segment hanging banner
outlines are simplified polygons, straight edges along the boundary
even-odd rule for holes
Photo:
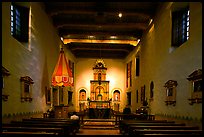
[[[73,80],[72,73],[70,69],[64,53],[63,48],[62,48],[60,52],[60,53],[57,64],[56,64],[52,77],[52,85],[55,86],[73,86]]]

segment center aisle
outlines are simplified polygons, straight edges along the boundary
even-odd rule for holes
[[[92,129],[80,129],[79,133],[75,134],[78,135],[122,135],[120,134],[118,129],[116,130],[109,130],[105,129],[107,130]]]
[[[116,127],[115,126],[115,119],[85,119],[84,121],[84,125],[80,128],[79,133],[75,134],[78,135],[122,135],[119,133],[119,129]]]

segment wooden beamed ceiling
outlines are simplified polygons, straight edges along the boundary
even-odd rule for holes
[[[86,42],[88,43],[80,42],[74,42],[66,43],[65,46],[74,54],[76,58],[99,58],[99,52],[102,53],[101,56],[103,58],[119,58],[124,59],[136,46],[131,44],[117,43],[112,42],[115,40],[125,40],[136,41],[141,38],[143,33],[148,27],[151,19],[154,19],[155,14],[159,3],[157,2],[44,2],[45,10],[47,14],[51,19],[54,26],[58,32],[59,36],[65,39],[82,39],[107,40],[111,40],[111,43],[98,43]],[[120,19],[117,15],[122,12],[122,16]],[[110,37],[115,35],[114,39]],[[92,38],[89,37],[92,36]]]

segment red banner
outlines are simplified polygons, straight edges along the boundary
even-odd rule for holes
[[[62,48],[60,52],[59,58],[57,63],[55,67],[55,69],[52,76],[52,85],[55,86],[73,86],[73,78],[72,73],[67,62],[67,60],[64,53],[63,48]]]

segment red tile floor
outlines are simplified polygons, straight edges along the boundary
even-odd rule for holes
[[[76,135],[122,135],[119,132],[118,128],[114,126],[116,125],[115,124],[114,120],[103,120],[105,121],[101,120],[101,121],[97,119],[98,120],[89,120],[85,121],[83,126],[81,127],[79,131]]]

